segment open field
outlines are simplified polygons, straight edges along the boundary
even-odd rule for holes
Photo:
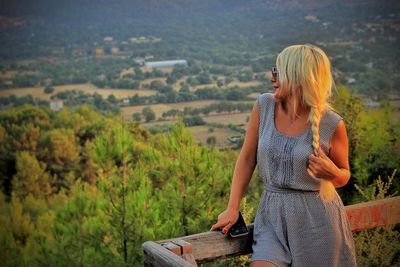
[[[96,93],[100,94],[104,98],[105,98],[112,94],[118,98],[125,98],[133,96],[137,94],[140,96],[146,96],[153,95],[157,92],[153,90],[144,90],[140,89],[136,90],[132,89],[101,89],[91,84],[74,84],[70,85],[54,86],[54,92],[51,94],[45,94],[43,87],[11,88],[13,89],[0,89],[0,96],[7,96],[14,95],[19,97],[31,94],[33,98],[37,98],[45,100],[50,100],[51,96],[60,92],[69,90],[73,90],[82,91],[87,94],[92,94]]]
[[[247,121],[248,117],[250,116],[250,112],[244,112],[246,113],[242,113],[220,114],[216,114],[205,116],[201,116],[203,119],[207,124],[218,124],[228,126],[229,124],[238,125],[242,125],[242,128],[245,128],[248,122]],[[175,123],[177,119],[176,120],[156,121],[154,121],[146,123],[140,123],[145,127],[149,128],[147,127],[166,125]],[[124,113],[124,119],[127,120],[131,120],[131,116],[126,118]]]
[[[237,86],[240,87],[246,87],[262,85],[262,82],[254,80],[255,81],[243,82],[235,81],[228,84],[228,88]]]
[[[196,139],[198,143],[205,145],[207,144],[207,138],[213,136],[216,138],[216,142],[215,147],[219,148],[223,148],[235,146],[231,142],[227,141],[229,136],[233,136],[240,135],[239,133],[228,128],[224,127],[225,128],[214,127],[207,125],[202,125],[198,126],[187,127],[192,133],[194,138]],[[160,121],[156,122],[142,123],[141,126],[145,128],[150,128],[154,126],[160,126],[172,124],[177,121],[171,120],[169,121]],[[211,127],[214,131],[208,131]]]
[[[253,86],[258,86],[263,84],[262,82],[255,80],[247,82],[234,81],[228,84],[229,85],[224,85],[221,87],[226,88],[239,87],[241,88]],[[211,82],[213,83],[193,86],[190,86],[190,91],[193,92],[197,90],[197,89],[214,87],[218,87],[216,81]],[[175,91],[179,91],[181,87],[181,83],[185,82],[190,76],[183,76],[172,85],[171,86]],[[166,78],[162,77],[158,78],[152,78],[141,81],[141,87],[145,84],[151,85],[149,84],[153,81],[161,81],[163,84],[167,85],[166,80]],[[225,80],[225,78],[227,77],[219,75],[217,79]],[[121,73],[121,75],[126,74],[131,72],[127,70],[126,70]]]
[[[255,92],[257,93],[252,93],[247,96],[248,97],[253,99],[256,100],[257,98],[260,94],[261,93]]]
[[[17,71],[2,71],[4,72],[0,72],[0,80],[10,79],[14,77],[20,73]]]
[[[158,68],[156,69],[164,73],[171,73],[173,71],[173,67],[165,67],[161,68]],[[143,67],[140,67],[143,72],[150,72],[154,69],[153,68],[149,68],[145,66],[141,66]]]
[[[242,82],[236,81],[232,82],[227,85],[223,85],[222,88],[228,88],[237,87],[242,88],[254,86],[262,85],[262,82],[254,80],[255,81],[246,82]],[[191,91],[195,91],[195,90],[203,88],[218,87],[216,82],[215,82],[208,84],[198,85],[194,87],[191,87]],[[224,79],[224,76],[221,76],[222,79]],[[180,80],[186,80],[186,78],[184,79],[183,78]],[[179,82],[177,83],[179,86]]]
[[[238,124],[247,124],[247,119],[250,115],[250,111],[245,113],[241,113],[223,114],[219,114],[207,116],[202,117],[206,123],[216,123],[226,125],[233,124],[237,125]]]
[[[17,76],[30,75],[34,76],[39,74],[39,72],[37,71],[0,71],[0,80],[6,81],[16,77]]]
[[[214,127],[210,125],[203,125],[199,126],[193,126],[188,128],[192,133],[195,139],[200,143],[206,145],[207,143],[207,138],[213,136],[216,138],[216,142],[215,147],[220,148],[233,147],[231,146],[235,146],[227,140],[229,136],[233,136],[240,135],[239,133],[230,129],[226,127]],[[246,128],[246,119],[249,113],[241,113],[237,114],[231,114],[219,115],[203,116],[202,118],[206,121],[212,123],[216,123],[221,124],[227,126],[230,124],[245,124],[241,127]],[[176,123],[176,120],[170,120],[166,121],[155,121],[147,123],[141,123],[141,126],[145,128],[150,128],[156,126],[163,126],[171,124]],[[213,132],[208,130],[213,127]]]
[[[207,143],[207,138],[213,136],[216,138],[216,142],[215,147],[220,148],[233,146],[233,144],[229,142],[227,138],[230,136],[234,135],[238,135],[238,133],[228,128],[212,128],[213,127],[207,126],[194,126],[192,127],[188,127],[188,128],[192,133],[195,139],[200,143],[204,145],[208,144]],[[211,133],[209,130],[210,128],[214,129]]]
[[[397,100],[393,100],[389,101],[392,106],[395,107],[396,110],[394,115],[394,119],[396,122],[400,122],[400,99],[395,99]]]
[[[150,85],[152,81],[160,81],[166,85],[166,78],[162,77],[157,77],[159,78],[153,78],[145,79],[141,81],[140,82],[142,87],[145,83],[146,84]]]
[[[399,109],[400,111],[400,99],[396,99],[398,100],[393,100],[389,101],[391,105],[397,109]]]
[[[148,107],[149,107],[154,111],[156,115],[156,119],[161,118],[163,112],[165,112],[171,109],[175,109],[182,110],[186,107],[198,108],[203,107],[219,102],[220,101],[214,100],[200,100],[198,101],[187,102],[173,103],[163,104],[143,105],[135,106],[123,107],[121,108],[125,120],[131,120],[132,116],[133,113],[142,112],[143,108]]]

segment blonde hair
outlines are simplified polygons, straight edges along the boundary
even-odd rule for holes
[[[331,94],[331,90],[334,83],[331,72],[331,64],[326,54],[319,48],[313,45],[307,44],[302,45],[293,45],[286,48],[277,56],[276,65],[278,71],[280,87],[275,96],[278,102],[286,102],[290,97],[293,102],[295,112],[299,106],[306,106],[310,108],[309,119],[313,136],[313,141],[312,146],[316,155],[319,147],[319,127],[321,118],[323,114],[330,106],[328,100]],[[320,196],[325,201],[329,201],[333,199],[336,193],[334,186],[330,181],[321,178]]]

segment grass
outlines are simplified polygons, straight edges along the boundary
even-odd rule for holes
[[[400,238],[400,233],[398,229],[398,225],[388,225],[383,227],[379,227],[374,229],[366,229],[356,233],[354,233],[355,244],[356,246],[357,262],[359,266],[400,266],[400,242],[398,242]],[[394,195],[388,195],[389,190],[394,180],[399,178],[395,176],[397,175],[395,170],[392,175],[388,177],[386,182],[383,181],[380,176],[376,179],[374,184],[368,187],[363,189],[357,186],[356,187],[360,194],[364,197],[366,201],[388,198]]]
[[[98,93],[104,98],[106,98],[112,94],[118,98],[125,98],[133,96],[137,94],[140,96],[146,96],[153,95],[157,92],[153,90],[135,89],[101,89],[91,84],[72,84],[70,85],[54,86],[54,92],[51,94],[45,94],[43,88],[45,87],[32,87],[20,88],[4,89],[0,90],[0,96],[6,96],[15,95],[19,97],[31,94],[33,98],[38,98],[44,100],[50,100],[51,96],[63,91],[72,90],[83,91],[84,93],[91,94]]]
[[[162,113],[167,111],[171,109],[175,109],[182,110],[186,107],[190,107],[195,108],[204,107],[217,102],[219,101],[215,100],[198,100],[200,101],[184,102],[177,103],[161,104],[143,105],[135,106],[123,107],[122,110],[123,115],[125,120],[131,120],[132,116],[133,113],[142,112],[143,108],[147,107],[151,107],[151,109],[155,112],[156,116],[156,120],[157,119],[162,117]]]
[[[227,140],[228,137],[234,135],[241,135],[235,131],[228,128],[227,126],[231,124],[242,124],[244,129],[247,124],[246,120],[250,113],[235,113],[233,114],[221,114],[205,116],[201,116],[207,124],[207,125],[188,127],[197,141],[202,144],[207,145],[207,138],[213,136],[216,138],[216,143],[214,146],[217,148],[222,148],[233,147],[234,145]],[[146,128],[150,128],[156,126],[162,126],[174,123],[177,121],[175,120],[170,120],[166,121],[156,121],[140,124]],[[123,118],[130,120],[131,116],[125,117],[125,113]],[[209,124],[219,125],[217,128]],[[212,131],[208,130],[212,127]]]
[[[192,133],[195,139],[200,143],[204,145],[208,144],[207,143],[207,138],[213,136],[216,138],[216,142],[215,147],[220,148],[224,148],[229,147],[234,145],[226,139],[230,136],[234,135],[238,135],[238,133],[228,128],[215,128],[205,125],[203,126],[198,126],[188,127],[188,128]],[[208,129],[213,129],[212,132]]]
[[[203,118],[206,123],[214,123],[226,125],[233,124],[247,124],[247,117],[251,116],[250,115],[250,111],[245,113],[241,113],[223,114],[219,114],[215,115],[205,116]]]

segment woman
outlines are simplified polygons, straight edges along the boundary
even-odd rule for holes
[[[254,223],[253,250],[250,267],[272,266],[356,266],[354,246],[354,242],[341,199],[334,189],[345,185],[349,181],[350,175],[348,157],[348,142],[346,130],[342,118],[329,107],[328,101],[333,83],[329,59],[321,49],[315,46],[306,44],[289,46],[278,55],[276,62],[277,73],[273,73],[274,94],[263,94],[258,97],[251,114],[244,143],[235,166],[229,201],[227,209],[218,216],[218,221],[210,230],[222,228],[222,233],[226,234],[237,219],[241,199],[256,165],[266,188],[262,195]]]

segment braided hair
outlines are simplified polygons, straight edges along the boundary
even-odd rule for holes
[[[319,48],[313,45],[307,44],[302,45],[294,45],[286,48],[277,56],[276,65],[278,70],[280,86],[283,89],[277,91],[275,96],[278,101],[285,102],[290,96],[293,102],[295,112],[298,106],[304,105],[309,107],[310,111],[308,119],[311,125],[312,135],[313,139],[312,146],[316,156],[319,146],[319,127],[322,115],[330,107],[328,100],[331,94],[331,89],[333,85],[333,80],[331,72],[331,64],[326,54]],[[325,201],[329,201],[333,199],[336,193],[335,189],[331,181],[324,179],[320,179],[320,197]]]

